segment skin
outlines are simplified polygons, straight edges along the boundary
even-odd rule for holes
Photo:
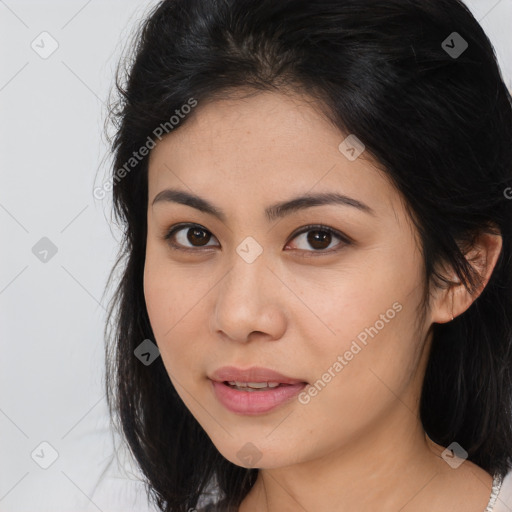
[[[150,153],[148,184],[147,241],[144,288],[148,312],[162,360],[180,396],[223,456],[238,466],[251,467],[236,455],[249,441],[258,449],[258,480],[238,511],[367,511],[400,512],[446,511],[483,512],[489,500],[492,476],[467,460],[453,470],[441,456],[444,448],[428,439],[419,421],[419,400],[430,343],[431,324],[447,322],[465,311],[487,283],[501,249],[501,236],[481,236],[473,254],[482,271],[482,288],[471,297],[459,283],[448,289],[435,289],[424,319],[418,315],[422,286],[423,261],[417,245],[417,235],[399,194],[366,153],[351,162],[337,147],[345,137],[323,117],[313,99],[294,93],[262,93],[244,98],[236,97],[199,104],[185,124],[162,139]],[[265,414],[247,416],[227,411],[216,399],[207,376],[221,366],[263,366],[312,384],[318,380],[365,328],[370,327],[397,302],[403,307],[307,405],[294,400]],[[269,223],[263,212],[268,205],[303,194],[334,191],[358,200],[373,208],[374,216],[345,205],[314,206]],[[226,212],[225,222],[187,205],[163,201],[151,204],[158,192],[170,187],[197,194]],[[334,235],[319,249],[308,243],[307,234],[292,235],[307,224],[320,224],[339,231],[354,241],[348,245]],[[172,225],[184,222],[199,224],[206,246],[187,240],[187,226],[173,240],[192,253],[173,249],[163,237]],[[247,236],[252,236],[264,251],[250,264],[235,250]]]

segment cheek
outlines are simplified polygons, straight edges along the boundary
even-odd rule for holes
[[[308,359],[314,367],[314,377],[330,382],[336,380],[340,386],[344,381],[350,381],[352,386],[355,380],[373,379],[369,369],[374,367],[376,372],[381,368],[400,367],[402,359],[411,359],[411,350],[407,338],[409,329],[408,312],[401,300],[393,300],[394,295],[379,296],[375,294],[371,297],[348,293],[338,300],[334,298],[328,310],[324,308],[323,321],[330,328],[321,330],[325,333],[321,336],[310,329],[309,340],[316,340],[307,347]],[[334,379],[332,375],[343,375],[342,379]]]
[[[401,316],[396,310],[401,308],[399,304],[393,308],[394,303],[402,303],[407,290],[400,289],[392,279],[391,272],[387,272],[387,280],[382,279],[383,272],[360,271],[356,269],[338,279],[323,280],[319,286],[310,286],[308,294],[302,294],[307,305],[315,315],[306,315],[309,321],[304,326],[309,333],[308,339],[317,340],[315,344],[321,351],[330,352],[338,352],[349,348],[352,340],[358,338],[362,343],[370,336],[367,332],[376,322],[379,333],[389,330],[396,317]]]
[[[315,293],[316,303],[312,303],[312,309],[316,308],[324,326],[315,321],[316,327],[304,325],[307,339],[316,340],[305,347],[306,360],[311,362],[313,376],[320,380],[318,389],[324,384],[332,390],[339,388],[338,399],[348,393],[361,399],[372,399],[376,388],[386,392],[385,385],[379,382],[379,377],[392,388],[402,386],[411,376],[418,362],[422,341],[416,330],[416,308],[421,299],[421,266],[412,258],[391,258],[387,260],[383,253],[378,266],[376,261],[362,266],[364,270],[346,274],[347,278],[322,287],[322,293]]]
[[[182,284],[167,263],[152,250],[148,248],[144,270],[144,281],[143,285],[146,307],[156,343],[159,347],[164,362],[166,362],[168,352],[172,349],[173,343],[178,347],[183,344],[176,343],[182,323],[179,318],[185,314],[181,312],[186,301]]]
[[[165,274],[164,270],[155,258],[148,254],[146,260],[144,269],[143,284],[144,294],[147,311],[153,332],[158,341],[162,341],[166,332],[172,325],[172,319],[169,315],[174,309],[168,306],[174,302],[172,288],[165,285],[168,281]]]
[[[162,257],[148,250],[146,257],[143,286],[146,306],[151,327],[164,364],[171,378],[176,375],[181,382],[179,375],[189,371],[197,362],[197,355],[200,351],[200,345],[202,337],[197,331],[204,322],[201,311],[202,303],[198,303],[200,290],[191,285],[187,273],[177,272],[167,259]],[[197,320],[201,315],[201,322]]]
[[[312,368],[310,385],[299,399],[297,424],[305,428],[321,431],[323,440],[317,449],[329,451],[340,439],[349,439],[363,428],[379,421],[408,386],[414,374],[418,357],[412,334],[413,318],[412,307],[399,301],[393,302],[391,294],[379,301],[373,299],[372,303],[344,302],[344,310],[331,316],[331,320],[338,318],[336,336],[329,334],[322,338],[316,336],[317,343],[306,348],[306,359]],[[384,315],[385,320],[380,319],[380,314]]]

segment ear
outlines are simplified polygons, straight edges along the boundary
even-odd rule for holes
[[[500,234],[481,233],[476,239],[472,248],[465,256],[468,261],[479,275],[480,280],[473,293],[469,292],[451,268],[447,277],[451,283],[447,288],[437,288],[433,295],[434,299],[431,308],[431,319],[433,323],[446,323],[465,312],[480,295],[485,288],[491,276],[496,264],[502,248],[502,238]]]

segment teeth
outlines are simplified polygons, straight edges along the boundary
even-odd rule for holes
[[[273,388],[278,387],[280,383],[276,382],[246,382],[232,381],[228,381],[230,386],[234,386],[238,388],[242,388],[249,389],[247,388],[256,389]]]

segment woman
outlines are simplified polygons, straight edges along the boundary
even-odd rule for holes
[[[107,387],[110,409],[147,479],[148,490],[161,510],[282,511],[498,511],[512,508],[506,496],[512,473],[512,351],[512,205],[507,192],[512,185],[512,101],[501,77],[491,43],[467,8],[457,0],[416,1],[396,0],[166,0],[157,5],[141,26],[124,74],[118,76],[119,100],[111,107],[115,125],[113,191],[116,216],[124,228],[122,276],[109,312],[113,325],[107,352]]]

